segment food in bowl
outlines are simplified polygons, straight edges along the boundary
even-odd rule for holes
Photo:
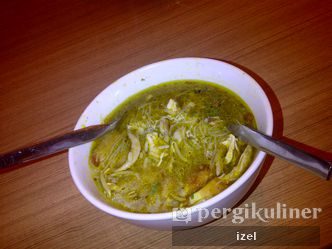
[[[192,79],[213,82],[230,90],[242,98],[248,105],[254,116],[258,130],[268,135],[272,135],[273,127],[273,115],[270,102],[264,91],[255,80],[242,70],[226,62],[205,58],[175,58],[150,64],[137,69],[121,77],[108,86],[94,98],[80,116],[74,129],[79,129],[85,126],[100,124],[109,113],[126,100],[135,94],[148,88],[161,83],[177,80]],[[106,200],[97,188],[93,180],[89,166],[89,158],[92,144],[88,143],[69,149],[69,164],[70,172],[76,187],[87,200],[98,209],[129,223],[150,228],[168,230],[175,226],[200,226],[213,220],[213,216],[209,216],[205,219],[199,220],[199,210],[203,208],[211,212],[217,208],[231,208],[242,199],[253,185],[261,169],[266,154],[260,150],[256,152],[251,164],[237,180],[220,193],[185,210],[191,214],[189,219],[181,221],[173,219],[176,212],[148,213],[139,213],[127,211],[116,207]]]
[[[89,163],[92,177],[103,198],[111,205],[122,210],[139,213],[158,213],[171,211],[174,207],[186,207],[194,205],[210,198],[223,191],[240,177],[252,162],[255,152],[252,147],[239,140],[227,130],[227,125],[232,122],[238,122],[256,128],[255,118],[249,107],[240,97],[230,90],[217,84],[196,80],[180,80],[164,83],[153,86],[135,94],[126,100],[111,112],[105,119],[105,124],[115,119],[121,119],[116,128],[94,142],[91,148]]]

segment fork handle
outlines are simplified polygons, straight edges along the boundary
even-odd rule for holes
[[[325,160],[314,155],[292,146],[255,130],[243,125],[233,124],[227,127],[237,136],[242,140],[258,149],[275,156],[281,158],[305,169],[319,176],[324,179],[329,180],[332,172],[332,163]]]
[[[7,169],[11,167],[45,157],[65,150],[91,141],[102,135],[109,130],[109,125],[103,125],[96,125],[77,130],[58,136],[54,137],[42,142],[16,150],[0,155],[0,169]]]

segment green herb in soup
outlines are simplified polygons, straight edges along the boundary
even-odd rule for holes
[[[165,83],[151,87],[132,96],[119,106],[105,119],[106,123],[121,116],[121,121],[115,129],[94,142],[89,159],[92,176],[98,188],[104,197],[111,205],[124,210],[142,213],[170,212],[174,207],[184,207],[194,205],[219,193],[225,189],[240,177],[251,163],[254,155],[254,149],[239,140],[228,131],[227,126],[228,122],[237,122],[255,128],[255,120],[253,114],[244,102],[231,91],[216,84],[192,80]]]

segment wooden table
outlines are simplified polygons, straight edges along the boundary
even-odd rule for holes
[[[331,68],[332,49],[332,2],[328,0],[313,1],[185,1],[181,0],[155,1],[91,1],[87,0],[23,1],[2,1],[0,11],[0,135],[1,139],[0,152],[11,150],[33,141],[41,140],[73,129],[78,118],[89,102],[102,90],[119,77],[143,65],[170,58],[191,56],[216,58],[238,64],[253,75],[266,89],[271,99],[275,116],[275,137],[286,136],[301,143],[296,144],[331,160],[332,144],[332,73]],[[74,185],[68,169],[67,153],[63,153],[23,168],[0,175],[0,248],[171,248],[171,232],[150,230],[125,223],[98,210],[83,198]],[[332,247],[332,194],[331,181],[327,182],[286,162],[269,158],[254,187],[240,205],[255,202],[260,207],[274,207],[278,201],[292,208],[319,207],[323,210],[316,220],[308,219],[273,220],[268,225],[320,225],[321,247]],[[230,220],[217,220],[213,225],[232,225]],[[257,220],[247,220],[244,225],[265,225]],[[314,146],[316,150],[303,144]]]

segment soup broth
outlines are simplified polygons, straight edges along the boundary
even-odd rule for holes
[[[136,94],[126,100],[108,115],[103,122],[107,123],[117,118],[121,118],[116,128],[94,142],[91,151],[89,161],[91,173],[97,187],[105,200],[115,207],[127,211],[142,213],[155,213],[171,211],[174,207],[184,207],[191,206],[207,199],[223,191],[243,174],[252,161],[255,153],[252,147],[239,140],[228,131],[227,124],[234,122],[244,124],[252,128],[256,127],[254,116],[249,108],[241,98],[229,90],[214,83],[192,80],[180,80],[182,81],[167,82],[151,87]]]

